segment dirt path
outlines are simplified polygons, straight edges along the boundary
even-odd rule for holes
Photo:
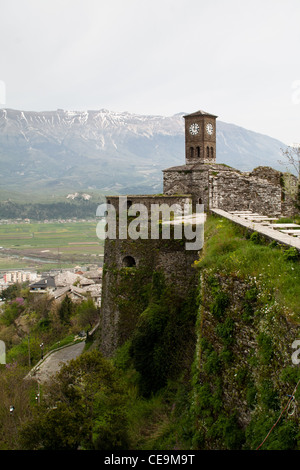
[[[62,365],[68,362],[72,359],[77,358],[83,351],[85,344],[84,340],[82,342],[74,344],[70,346],[66,347],[54,352],[47,356],[33,372],[31,376],[40,383],[45,382],[54,374],[59,371]]]

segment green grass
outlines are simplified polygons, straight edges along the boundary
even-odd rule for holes
[[[45,245],[57,247],[72,242],[99,242],[96,235],[96,222],[76,222],[72,223],[65,223],[61,224],[57,223],[50,223],[14,224],[6,224],[0,225],[0,242],[3,247],[21,246],[44,247]]]
[[[97,262],[103,258],[98,256],[103,254],[103,241],[98,239],[96,233],[96,222],[76,222],[72,223],[41,223],[19,224],[6,224],[0,225],[0,246],[11,252],[0,251],[0,269],[24,268],[33,266],[37,263],[22,259],[23,256],[52,259],[54,263],[44,263],[44,266],[49,268],[58,267],[69,267],[70,263],[74,264],[85,262]],[[17,254],[20,258],[16,259],[8,258],[12,254]],[[60,259],[60,263],[55,260]]]
[[[205,227],[205,234],[206,242],[202,258],[196,264],[196,266],[236,276],[247,279],[256,283],[262,294],[279,303],[284,309],[289,317],[297,321],[300,321],[300,264],[299,260],[286,260],[286,248],[282,247],[273,247],[269,244],[260,243],[256,243],[244,235],[239,228],[226,219],[212,217],[208,217]]]
[[[47,352],[58,349],[59,348],[66,347],[83,341],[83,339],[79,339],[79,338],[75,340],[75,335],[73,334],[70,335],[57,342],[48,347]]]
[[[283,217],[277,220],[275,223],[293,223],[300,224],[300,216],[298,215],[299,216],[295,215],[297,216],[291,218],[287,217]]]

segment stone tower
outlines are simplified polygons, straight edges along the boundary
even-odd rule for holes
[[[203,111],[197,111],[185,116],[185,150],[186,156],[184,165],[176,166],[163,170],[163,182],[164,194],[169,195],[190,194],[195,208],[197,204],[204,204],[204,210],[207,211],[211,208],[219,208],[227,211],[248,210],[271,216],[276,216],[287,212],[284,196],[281,185],[280,172],[269,169],[265,171],[263,166],[250,172],[245,173],[216,161],[216,120],[217,116]]]
[[[185,122],[185,142],[186,164],[209,163],[214,163],[216,160],[216,116],[200,110],[197,112],[184,116]]]
[[[117,228],[115,233],[105,239],[104,260],[100,324],[101,350],[104,355],[111,356],[117,348],[130,338],[142,313],[147,307],[146,297],[155,276],[159,273],[163,275],[166,285],[170,288],[175,289],[178,299],[185,301],[188,291],[197,284],[197,272],[192,265],[198,257],[198,249],[186,249],[184,232],[181,239],[176,237],[173,223],[167,224],[170,228],[170,236],[164,237],[162,219],[158,216],[158,237],[152,236],[152,229],[155,222],[152,217],[152,208],[157,204],[160,208],[164,206],[173,207],[177,205],[183,209],[184,205],[193,203],[190,195],[128,195],[126,204],[120,205],[120,196],[107,196],[107,203],[114,207]],[[147,210],[146,218],[142,220],[146,227],[142,233],[142,226],[139,238],[130,238],[128,229],[135,219],[130,214],[136,204],[141,205]],[[118,227],[122,219],[126,221],[127,229],[121,232]]]
[[[196,271],[192,266],[199,255],[198,249],[187,250],[184,238],[177,237],[175,233],[176,221],[174,217],[169,223],[174,229],[168,238],[163,237],[163,226],[160,216],[157,220],[159,237],[152,237],[152,207],[156,205],[172,207],[174,203],[182,207],[189,202],[195,212],[197,205],[203,205],[205,212],[212,208],[222,209],[226,211],[249,210],[276,217],[282,214],[289,214],[291,206],[282,186],[283,176],[280,172],[266,167],[259,167],[252,171],[244,173],[221,163],[216,162],[216,116],[203,111],[199,111],[185,116],[185,137],[186,159],[185,164],[163,170],[163,194],[155,195],[127,195],[126,205],[120,206],[119,196],[107,196],[107,203],[113,206],[117,225],[125,216],[126,224],[125,230],[116,230],[114,236],[106,238],[105,244],[102,294],[100,340],[102,352],[108,356],[130,339],[141,316],[151,299],[147,297],[153,288],[157,274],[162,275],[167,288],[175,292],[180,302],[185,300],[189,291],[193,290],[198,281]],[[146,222],[145,232],[141,231],[141,236],[131,238],[127,236],[131,225],[136,223],[133,209],[136,203],[147,209],[142,223]]]

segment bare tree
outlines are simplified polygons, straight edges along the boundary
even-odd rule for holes
[[[279,162],[281,164],[285,166],[288,172],[284,175],[284,191],[290,196],[294,203],[296,208],[300,210],[300,144],[296,144],[293,146],[288,146],[285,150],[281,149],[284,160]]]
[[[300,145],[296,144],[295,146],[288,146],[285,150],[281,149],[283,156],[285,159],[285,161],[280,161],[281,164],[287,166],[288,172],[291,168],[292,171],[289,172],[296,174],[296,176],[298,180],[299,183],[300,179]]]

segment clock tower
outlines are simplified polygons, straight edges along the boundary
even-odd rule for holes
[[[185,140],[186,164],[209,163],[214,163],[216,160],[216,116],[200,110],[194,113],[184,116],[185,120]]]

